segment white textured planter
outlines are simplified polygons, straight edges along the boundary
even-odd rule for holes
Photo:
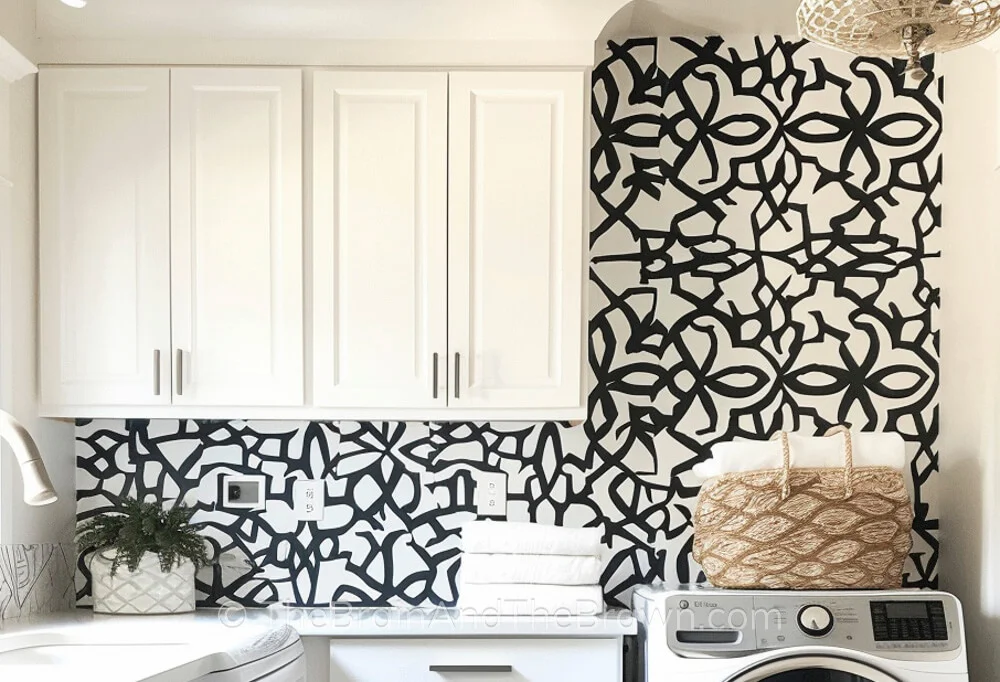
[[[195,566],[190,560],[184,559],[169,572],[161,572],[158,556],[151,553],[144,554],[136,571],[130,572],[125,565],[120,565],[115,575],[111,575],[111,557],[98,552],[93,555],[90,566],[92,575],[92,591],[94,611],[99,613],[144,615],[171,614],[189,612],[195,610]]]

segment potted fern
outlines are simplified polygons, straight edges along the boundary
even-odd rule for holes
[[[194,511],[180,503],[167,510],[157,503],[125,498],[117,510],[100,514],[77,525],[77,541],[82,555],[91,554],[92,593],[95,612],[118,614],[161,614],[193,611],[195,607],[195,573],[198,568],[209,563],[204,541],[189,522]]]

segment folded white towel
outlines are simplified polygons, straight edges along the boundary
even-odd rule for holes
[[[782,447],[779,439],[767,441],[737,441],[718,443],[711,448],[712,459],[697,465],[693,468],[694,474],[704,480],[727,473],[782,468]],[[906,465],[905,443],[899,433],[864,433],[851,431],[853,459],[855,467],[876,466],[890,467],[902,471]],[[839,433],[829,437],[809,436],[796,433],[789,433],[790,462],[793,468],[839,468],[844,466],[844,435]]]
[[[601,586],[564,586],[509,584],[475,584],[461,583],[458,604],[463,614],[515,616],[595,615],[605,610]]]
[[[599,528],[571,528],[519,522],[475,521],[465,525],[461,533],[464,553],[489,554],[563,555],[568,556],[599,556],[601,552],[601,532]]]
[[[600,557],[548,555],[480,554],[467,554],[462,555],[461,568],[461,576],[463,581],[470,584],[485,584],[494,583],[558,585],[594,585],[600,582],[602,567]]]

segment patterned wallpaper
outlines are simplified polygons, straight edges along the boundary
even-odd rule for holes
[[[594,74],[592,185],[590,370],[589,419],[581,426],[542,424],[313,423],[133,421],[81,422],[77,431],[79,517],[113,506],[122,494],[183,500],[198,507],[196,517],[224,559],[198,578],[204,604],[234,599],[251,605],[287,598],[301,603],[452,604],[456,598],[460,525],[473,517],[473,472],[502,470],[509,476],[509,519],[601,527],[608,556],[602,580],[609,603],[627,604],[632,586],[659,577],[687,582],[700,578],[691,556],[691,514],[699,486],[690,468],[707,457],[712,443],[736,437],[765,438],[780,428],[818,432],[844,420],[866,430],[897,430],[908,442],[916,516],[913,552],[904,573],[907,586],[935,587],[938,543],[932,476],[937,471],[938,293],[934,273],[941,214],[941,82],[932,79],[913,85],[892,65],[774,38],[733,42],[676,38],[635,40],[612,45]],[[259,513],[218,509],[219,476],[229,472],[268,475],[267,508]],[[322,522],[298,522],[290,516],[291,478],[324,478],[327,514]],[[82,565],[79,595],[87,589]]]

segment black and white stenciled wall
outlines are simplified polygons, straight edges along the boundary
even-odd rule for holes
[[[452,604],[455,600],[462,524],[473,518],[473,473],[480,469],[509,474],[510,519],[602,528],[607,554],[603,579],[609,604],[626,604],[631,586],[656,579],[697,581],[699,570],[691,559],[691,516],[699,485],[690,470],[717,441],[739,437],[762,438],[781,428],[818,432],[844,420],[867,430],[897,430],[908,441],[916,514],[914,550],[906,570],[907,586],[936,585],[937,523],[931,502],[937,467],[938,295],[934,272],[941,213],[941,82],[908,83],[890,63],[845,57],[795,40],[638,39],[614,45],[594,73],[593,220],[591,231],[590,418],[582,427],[553,424],[485,424],[82,421],[77,431],[79,517],[86,518],[125,495],[183,500],[197,508],[196,518],[223,558],[201,574],[199,586],[208,605],[232,599],[251,605],[287,598],[301,603]],[[216,508],[220,475],[263,472],[270,480],[266,511],[237,513]],[[326,516],[323,522],[297,522],[290,513],[292,479],[323,478],[327,484]]]

